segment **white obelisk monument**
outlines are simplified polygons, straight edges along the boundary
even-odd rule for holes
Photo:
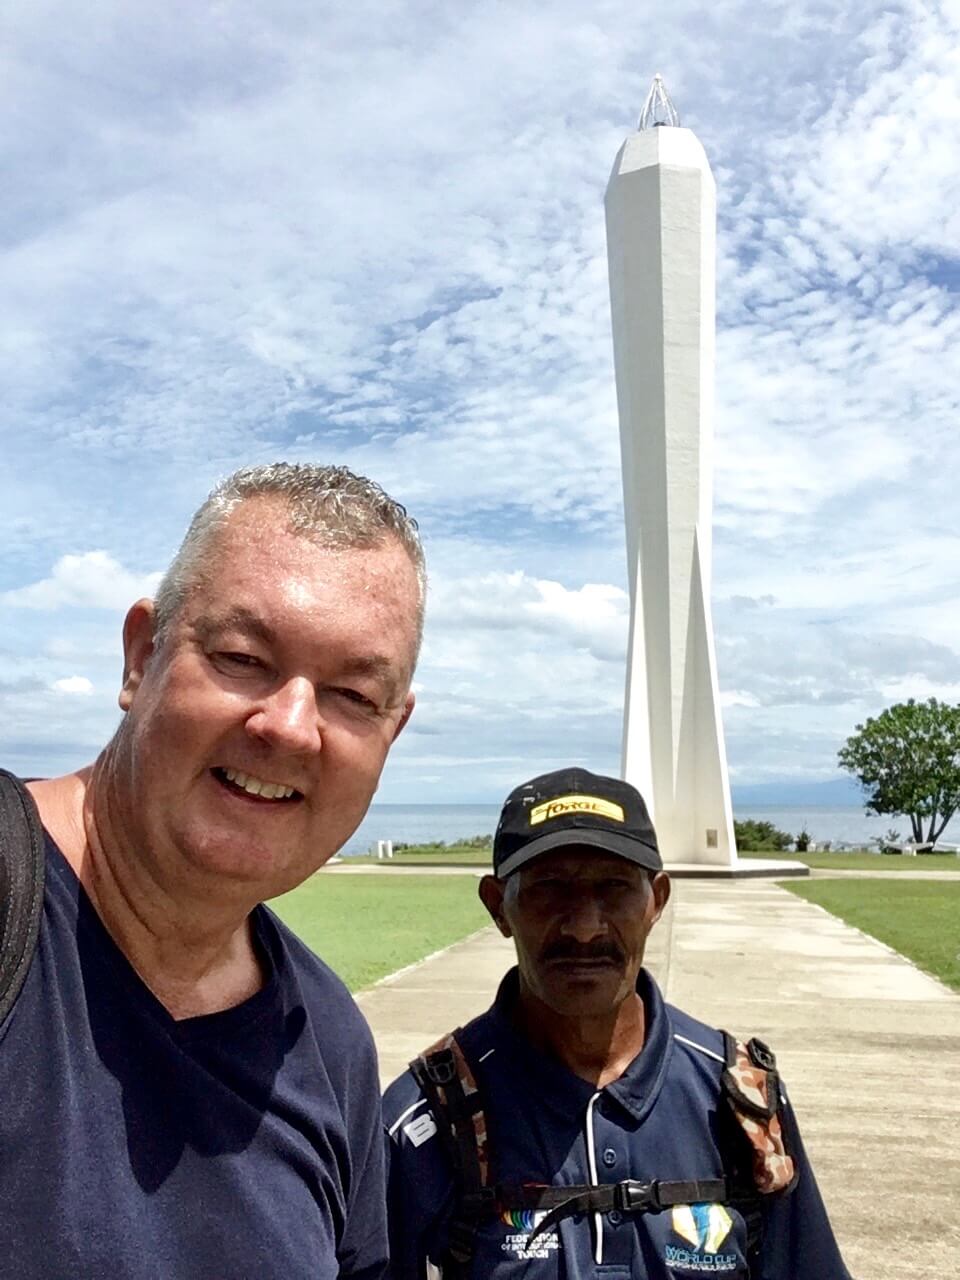
[[[710,602],[712,543],[712,425],[715,343],[715,185],[703,147],[692,131],[683,128],[657,75],[635,132],[629,135],[616,158],[606,195],[607,236],[616,380],[619,411],[631,609],[623,745],[623,776],[638,787],[650,806],[665,862],[734,865],[736,859],[728,776],[720,710]]]

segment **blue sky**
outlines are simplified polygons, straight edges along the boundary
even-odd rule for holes
[[[90,760],[115,725],[123,609],[156,581],[194,508],[217,478],[237,465],[280,457],[343,462],[376,477],[421,520],[433,579],[416,714],[389,762],[383,801],[497,800],[519,779],[572,760],[615,772],[618,766],[627,601],[602,199],[611,164],[657,70],[708,153],[719,188],[714,610],[728,752],[734,783],[803,782],[834,777],[837,748],[857,721],[904,696],[960,698],[960,405],[960,3],[641,4],[532,0],[504,4],[179,2],[17,3],[5,8],[6,67],[0,87],[0,369],[5,401],[0,509],[0,761],[26,772],[55,772]]]

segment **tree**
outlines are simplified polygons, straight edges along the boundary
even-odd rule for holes
[[[919,844],[934,844],[960,804],[960,706],[951,706],[932,698],[925,702],[909,701],[892,706],[858,726],[839,753],[840,766],[857,777],[864,791],[866,812],[904,816],[911,821],[913,841]]]
[[[786,850],[791,842],[791,835],[780,830],[768,821],[750,819],[734,820],[735,842],[739,852],[776,851]]]

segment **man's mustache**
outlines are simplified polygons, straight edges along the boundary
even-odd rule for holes
[[[548,946],[541,954],[542,962],[559,961],[580,961],[607,960],[617,963],[624,963],[623,951],[612,942],[602,942],[586,945],[573,944],[568,941],[558,941]]]

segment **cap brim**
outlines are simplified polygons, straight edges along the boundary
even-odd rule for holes
[[[495,872],[498,879],[504,879],[518,869],[545,853],[572,846],[588,846],[630,861],[648,870],[658,871],[663,869],[662,857],[656,848],[643,842],[626,837],[617,832],[600,831],[592,828],[566,828],[530,841],[503,861]]]

